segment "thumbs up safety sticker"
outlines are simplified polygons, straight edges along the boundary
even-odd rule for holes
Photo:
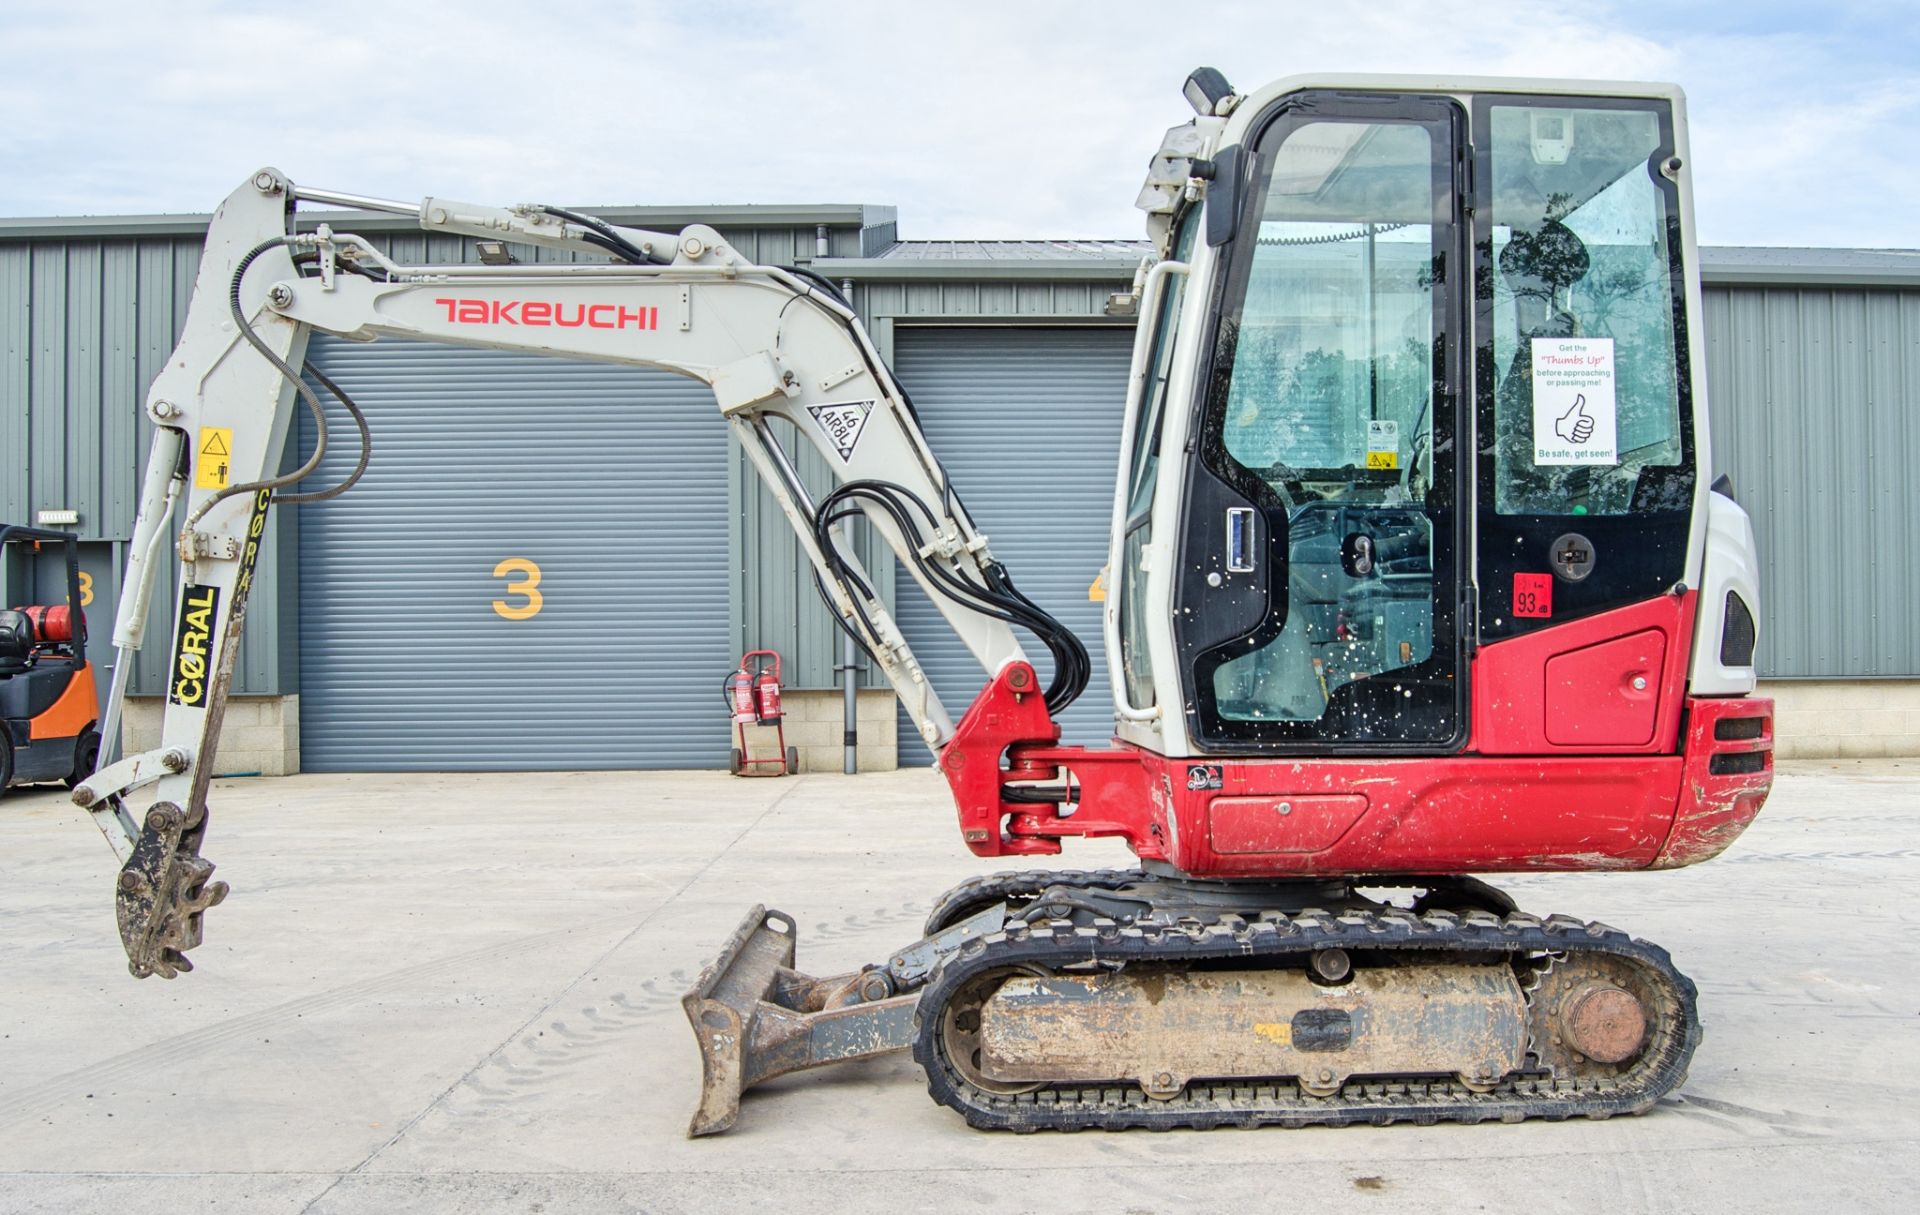
[[[1535,465],[1618,465],[1614,346],[1612,338],[1535,338],[1531,340],[1534,456]]]

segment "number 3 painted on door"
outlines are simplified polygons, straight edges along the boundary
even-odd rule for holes
[[[525,620],[538,615],[544,604],[543,596],[537,588],[541,579],[541,570],[537,564],[525,558],[511,557],[500,561],[493,570],[494,577],[510,578],[514,575],[523,575],[524,581],[508,581],[507,594],[525,596],[526,602],[522,604],[513,604],[501,599],[493,600],[492,607],[498,615],[509,620]]]

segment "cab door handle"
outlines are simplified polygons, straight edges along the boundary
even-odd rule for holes
[[[1225,567],[1228,573],[1248,573],[1254,571],[1254,509],[1249,507],[1230,507],[1226,512],[1227,544]]]

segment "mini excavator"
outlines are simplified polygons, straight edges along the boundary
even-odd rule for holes
[[[1207,68],[1185,81],[1194,116],[1165,133],[1139,198],[1154,249],[1109,310],[1138,317],[1113,504],[1104,639],[1117,724],[1107,747],[1063,746],[1056,718],[1089,681],[1090,653],[997,563],[848,300],[809,269],[754,265],[709,226],[646,232],[559,207],[397,202],[299,186],[271,168],[242,183],[214,216],[181,342],[145,402],[155,430],[113,638],[119,655],[103,735],[112,740],[160,562],[180,564],[165,720],[157,748],[113,761],[74,791],[119,854],[117,921],[134,975],[176,975],[226,888],[203,857],[209,781],[264,522],[275,503],[320,501],[348,489],[367,465],[368,414],[303,359],[311,332],[509,349],[661,369],[708,383],[722,417],[796,531],[833,614],[889,680],[953,791],[964,844],[978,857],[1044,857],[1075,837],[1119,837],[1139,863],[1116,871],[1015,870],[963,883],[938,899],[921,939],[854,973],[817,978],[797,970],[794,919],[755,907],[684,1001],[705,1070],[694,1135],[732,1127],[744,1089],[784,1072],[910,1048],[935,1097],[977,1127],[1010,1130],[1475,1121],[1641,1113],[1681,1083],[1700,1035],[1695,989],[1662,949],[1596,922],[1522,912],[1481,873],[1674,869],[1715,857],[1754,819],[1771,787],[1772,703],[1752,694],[1759,604],[1753,531],[1726,481],[1711,481],[1701,303],[1683,94],[1665,85],[1468,78],[1294,77],[1244,95]],[[955,721],[845,538],[854,518],[875,528],[980,664],[989,682]],[[480,263],[405,265],[353,233],[298,222],[301,203],[407,214],[429,232],[479,238]],[[319,461],[278,474],[290,423],[302,404],[327,436],[325,390],[359,430],[359,466],[335,486],[294,489]],[[837,483],[816,498],[782,442],[795,436],[819,450]],[[516,244],[586,256],[512,265]]]

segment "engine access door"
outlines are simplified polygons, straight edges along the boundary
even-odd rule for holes
[[[1219,751],[1436,752],[1463,745],[1466,715],[1460,639],[1462,474],[1455,443],[1466,294],[1460,108],[1444,98],[1313,93],[1286,98],[1252,142],[1240,221],[1222,253],[1209,374],[1202,378],[1201,433],[1189,470],[1185,536],[1174,591],[1189,731],[1203,749]]]

